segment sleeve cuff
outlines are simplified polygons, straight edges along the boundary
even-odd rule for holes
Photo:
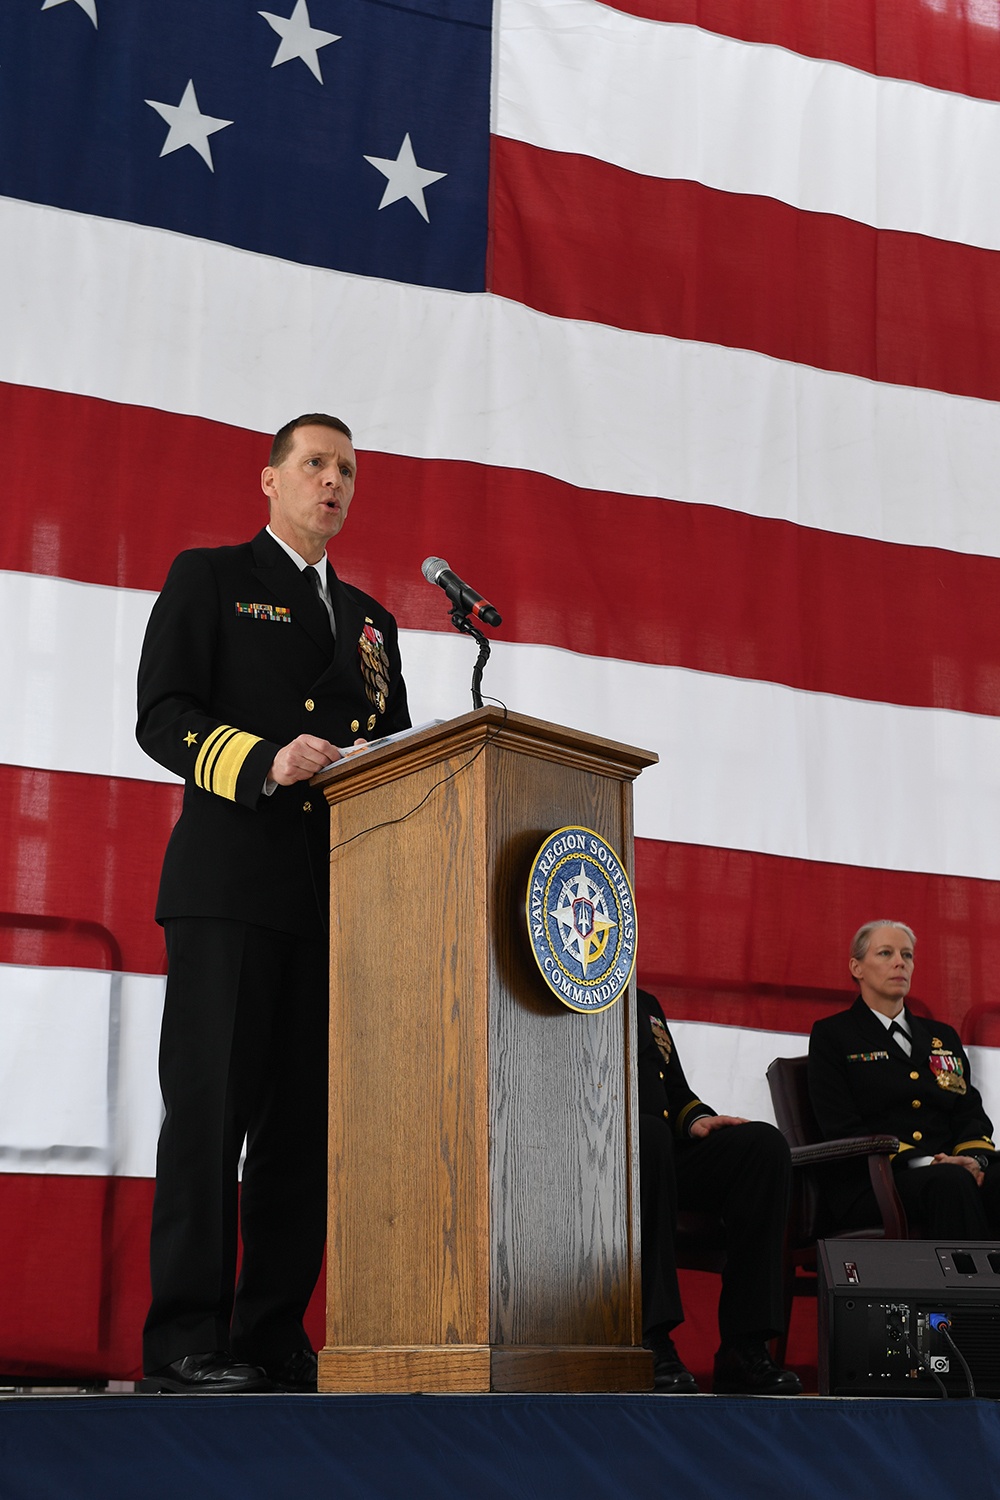
[[[227,725],[219,725],[207,738],[195,762],[194,781],[199,788],[232,801],[236,800],[238,778],[243,765],[254,746],[261,743],[261,738]]]
[[[694,1099],[687,1103],[678,1114],[675,1124],[677,1134],[689,1134],[691,1125],[699,1118],[712,1116],[715,1112],[708,1106],[698,1099]]]

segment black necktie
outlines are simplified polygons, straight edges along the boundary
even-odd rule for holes
[[[310,580],[330,627],[331,633],[335,640],[335,624],[332,610],[325,597],[317,568],[308,565],[305,570]]]
[[[897,1021],[893,1020],[889,1028],[889,1033],[893,1037],[897,1044],[907,1057],[911,1056],[912,1048],[911,1039],[905,1030]]]

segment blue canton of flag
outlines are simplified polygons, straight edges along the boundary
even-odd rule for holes
[[[491,14],[489,0],[265,0],[145,0],[5,0],[0,12],[0,194],[181,232],[309,265],[463,291],[483,290],[486,260]]]

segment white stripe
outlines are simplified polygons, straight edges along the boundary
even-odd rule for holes
[[[808,1038],[799,1034],[749,1029],[719,1024],[675,1021],[668,1016],[668,1022],[688,1084],[699,1098],[719,1113],[776,1123],[766,1078],[766,1068],[776,1057],[798,1057],[807,1054]]]
[[[551,318],[500,299],[385,283],[280,262],[163,232],[0,199],[6,273],[0,280],[0,379],[205,417],[262,432],[274,431],[290,412],[314,409],[321,391],[357,431],[362,447],[419,457],[458,459],[549,474],[581,487],[702,503],[858,536],[1000,556],[1000,511],[993,496],[1000,465],[1000,405],[922,390],[889,386],[733,350]]]
[[[687,1081],[695,1093],[719,1113],[775,1122],[766,1076],[766,1068],[774,1058],[804,1056],[808,1050],[808,1038],[799,1034],[774,1032],[715,1024],[669,1021]],[[1000,1048],[974,1047],[968,1049],[973,1079],[982,1096],[987,1115],[996,1123],[1000,1120]]]
[[[1000,718],[839,698],[758,681],[579,655],[549,647],[495,643],[484,689],[517,711],[652,750],[661,758],[635,782],[635,834],[652,839],[733,848],[856,866],[1000,879]],[[415,721],[465,712],[471,705],[465,688],[473,661],[462,638],[404,631],[401,638]]]
[[[554,151],[588,155],[652,177],[690,179],[724,191],[771,197],[803,209],[834,214],[880,228],[908,231],[993,249],[1000,248],[1000,197],[995,190],[995,163],[1000,157],[1000,105],[868,73],[776,47],[743,42],[692,27],[630,17],[591,0],[501,0],[494,132]]]
[[[839,698],[763,682],[576,654],[549,647],[497,641],[485,687],[517,711],[654,750],[661,762],[639,777],[634,796],[638,836],[864,866],[1000,879],[1000,718]],[[140,753],[133,740],[135,664],[152,594],[85,585],[34,575],[0,573],[0,612],[4,617],[46,621],[49,653],[34,649],[25,663],[7,652],[0,661],[0,699],[16,706],[0,720],[0,761],[17,765],[168,781],[175,779]],[[455,716],[471,707],[468,686],[472,664],[469,644],[457,635],[402,631],[401,643],[415,722]],[[39,699],[46,711],[27,711]]]
[[[156,1073],[156,1060],[164,981],[161,976],[113,975],[100,971],[0,966],[0,1172],[16,1172],[153,1177],[155,1170],[155,1149],[162,1113]],[[765,1076],[766,1066],[777,1056],[801,1056],[808,1050],[804,1035],[693,1022],[670,1022],[687,1079],[696,1093],[718,1111],[774,1122]],[[992,1119],[1000,1118],[1000,1048],[970,1048],[973,1074]]]
[[[0,965],[0,1168],[1,1172],[88,1175],[153,1176],[161,1110],[156,1064],[164,982],[162,976],[120,975],[97,971]]]
[[[0,721],[0,762],[56,770],[159,781],[178,780],[151,761],[135,742],[135,687],[139,650],[155,594],[72,582],[43,575],[0,572],[0,616],[18,623],[18,649],[0,652],[0,701],[5,705]]]
[[[997,1143],[997,1133],[1000,1128],[1000,1048],[983,1046],[968,1046],[966,1050],[970,1061],[971,1076],[983,1099],[985,1111],[994,1127],[993,1140]]]

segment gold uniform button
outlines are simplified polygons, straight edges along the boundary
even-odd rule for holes
[[[367,729],[369,732],[374,729],[376,722],[376,716],[373,714],[369,716],[367,723]]]
[[[669,1111],[664,1109],[663,1114],[663,1118],[665,1119],[669,1119]]]
[[[916,1071],[911,1071],[910,1075],[910,1079],[915,1081],[919,1079],[919,1073]]]
[[[663,1080],[665,1075],[661,1070],[659,1073],[659,1077],[662,1081]]]
[[[355,718],[351,723],[350,728],[352,733],[357,733],[360,727],[359,721]]]
[[[307,711],[311,712],[314,710],[315,706],[314,700],[310,698],[306,698],[304,706]]]
[[[912,1107],[915,1109],[919,1109],[921,1106],[921,1101],[918,1099],[914,1099],[912,1102]]]
[[[305,801],[303,804],[303,812],[311,812],[312,808],[312,805],[310,801]]]
[[[914,1142],[919,1142],[923,1139],[922,1132],[918,1131],[914,1131],[912,1137]]]

